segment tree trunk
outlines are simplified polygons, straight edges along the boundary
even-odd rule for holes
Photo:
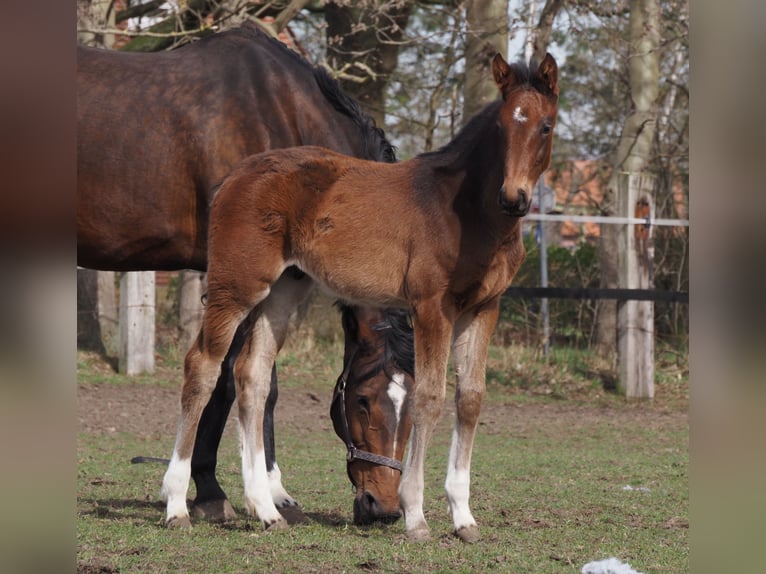
[[[532,58],[538,63],[543,60],[548,50],[553,25],[554,21],[565,0],[547,0],[545,5],[541,13],[538,24],[534,32]]]
[[[90,269],[77,269],[77,347],[84,350],[92,350],[102,355],[106,354],[102,339],[97,310],[98,306],[98,272]]]
[[[486,105],[498,98],[498,91],[491,72],[491,61],[498,52],[507,60],[508,32],[508,0],[469,0],[466,4],[466,16],[467,26],[465,79],[463,117],[464,123]]]
[[[77,0],[77,12],[78,28],[99,28],[114,29],[115,25],[115,11],[111,8],[112,0]],[[96,45],[108,48],[112,48],[116,37],[112,34],[97,34],[90,32],[80,32],[77,39],[78,44],[87,45]]]
[[[616,214],[618,181],[621,173],[640,173],[648,163],[655,132],[657,112],[655,103],[659,93],[659,8],[657,0],[632,0],[630,4],[630,30],[629,71],[631,95],[633,110],[626,120],[614,155],[612,173],[605,195],[602,210],[607,216]],[[601,286],[605,288],[618,288],[618,231],[614,225],[602,225],[600,253],[601,263]],[[613,300],[599,304],[598,319],[598,337],[597,350],[604,356],[614,358],[616,351],[617,323],[617,305]]]
[[[325,17],[327,24],[327,59],[334,70],[344,72],[339,76],[343,89],[355,97],[375,120],[378,126],[383,126],[385,117],[385,91],[391,76],[397,65],[399,48],[412,8],[412,1],[390,5],[379,0],[371,2],[352,3],[342,6],[333,2],[325,6]]]

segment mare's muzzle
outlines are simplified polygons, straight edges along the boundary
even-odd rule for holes
[[[531,206],[531,200],[526,190],[522,188],[517,189],[517,197],[515,201],[508,201],[506,194],[506,188],[504,184],[499,191],[498,198],[498,202],[502,210],[506,215],[516,217],[523,217],[528,213]]]

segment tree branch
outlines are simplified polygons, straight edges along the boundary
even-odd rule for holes
[[[129,19],[142,16],[158,8],[167,1],[165,0],[153,0],[144,4],[134,5],[124,10],[117,12],[115,16],[115,22],[120,23]]]
[[[78,33],[111,34],[135,37],[166,38],[172,38],[188,36],[211,30],[217,29],[217,25],[204,25],[199,28],[174,32],[158,32],[122,29],[118,28],[92,28],[88,27],[82,28],[78,28]]]
[[[312,0],[292,0],[286,8],[279,13],[274,22],[274,26],[276,29],[277,33],[281,32],[288,22]]]

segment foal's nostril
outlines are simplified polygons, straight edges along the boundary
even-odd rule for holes
[[[517,207],[520,212],[525,212],[527,208],[529,202],[527,193],[525,189],[521,188],[517,189],[518,196],[517,203]]]

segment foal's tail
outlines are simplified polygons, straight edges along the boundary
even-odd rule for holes
[[[155,457],[137,456],[132,458],[130,462],[133,464],[144,463],[158,463],[167,465],[171,461],[168,459]]]

